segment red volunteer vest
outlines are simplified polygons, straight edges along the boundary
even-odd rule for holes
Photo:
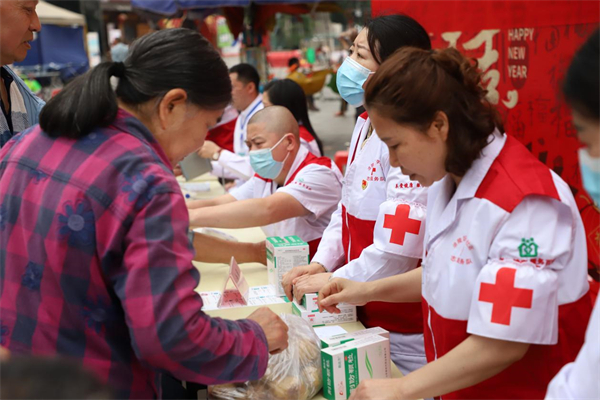
[[[592,307],[588,293],[575,302],[559,306],[559,328],[558,343],[554,345],[531,345],[524,357],[497,375],[472,387],[443,395],[442,399],[543,399],[548,385],[552,379],[564,365],[574,360],[584,342],[586,327]],[[510,213],[527,195],[536,195],[547,196],[558,200],[559,196],[548,168],[542,164],[521,144],[509,135],[504,147],[496,159],[476,192],[475,197],[487,199]],[[422,303],[425,326],[429,323],[430,329],[425,329],[425,349],[428,362],[434,361],[436,353],[439,359],[468,338],[467,321],[449,319],[439,316],[423,297]]]
[[[423,317],[421,303],[401,303],[372,302],[358,308],[358,318],[367,328],[374,327],[381,327],[391,332],[412,334],[417,333],[423,333]],[[342,241],[346,258],[350,261],[358,258],[364,249],[373,244],[374,240],[374,230],[376,221],[363,220],[355,217],[348,213],[345,206],[342,206]],[[357,140],[352,159],[349,164],[353,163],[359,148],[360,140]],[[359,117],[366,120],[369,115],[365,112]],[[379,206],[379,203],[372,206]]]

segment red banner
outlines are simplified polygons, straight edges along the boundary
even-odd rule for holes
[[[433,48],[454,47],[477,59],[489,92],[488,97],[492,103],[497,105],[503,115],[506,132],[519,139],[543,162],[563,178],[571,187],[580,210],[586,229],[590,270],[597,270],[600,263],[600,212],[582,188],[578,164],[577,150],[580,146],[571,118],[569,110],[560,96],[560,83],[574,53],[585,40],[598,26],[600,19],[600,3],[594,1],[382,1],[372,0],[373,16],[395,13],[402,13],[411,16],[421,23],[430,33]]]

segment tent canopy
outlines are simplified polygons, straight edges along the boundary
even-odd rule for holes
[[[24,71],[38,73],[42,75],[47,72],[59,71],[62,79],[66,80],[85,72],[89,67],[88,57],[85,48],[84,37],[85,18],[81,15],[61,8],[40,0],[36,9],[42,28],[35,40],[31,42],[31,48],[23,61],[14,64]]]
[[[86,23],[83,15],[70,11],[43,1],[39,1],[36,11],[42,25],[48,25],[69,26],[74,25],[81,26],[85,26]]]
[[[176,15],[181,11],[225,7],[246,7],[252,2],[258,4],[287,4],[310,3],[318,2],[320,0],[132,0],[131,5],[135,8],[169,17]]]

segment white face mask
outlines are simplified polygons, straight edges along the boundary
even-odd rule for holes
[[[584,188],[594,201],[596,205],[600,205],[600,158],[590,156],[588,151],[586,148],[582,148],[578,151],[582,179]]]
[[[250,151],[249,154],[251,166],[258,175],[266,179],[275,179],[280,174],[284,164],[290,153],[287,154],[284,160],[280,162],[273,159],[272,152],[285,138],[288,135],[285,135],[271,148]]]
[[[374,72],[361,65],[350,57],[347,57],[338,70],[336,77],[337,86],[341,97],[347,102],[354,107],[358,107],[362,105],[364,100],[364,91],[363,86],[370,75],[374,73]]]

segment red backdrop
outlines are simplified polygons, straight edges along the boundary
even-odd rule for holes
[[[542,161],[562,177],[572,188],[586,227],[590,270],[597,270],[600,263],[600,211],[582,189],[576,150],[580,147],[571,119],[569,110],[560,97],[560,83],[575,51],[598,26],[600,19],[600,3],[594,1],[385,1],[372,0],[373,16],[395,13],[404,13],[416,19],[430,32],[433,48],[441,48],[452,46],[478,59],[488,87],[490,100],[498,106],[504,118],[506,131],[521,141]]]

